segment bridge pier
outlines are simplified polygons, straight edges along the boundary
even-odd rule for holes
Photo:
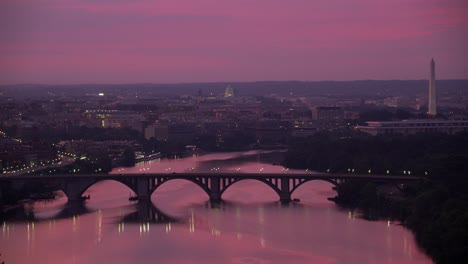
[[[63,188],[63,191],[67,197],[69,205],[70,204],[79,204],[83,202],[82,195],[85,190],[86,186],[87,187],[86,183],[77,181],[71,181],[66,184],[65,188]]]
[[[211,203],[212,202],[220,202],[221,200],[221,193],[220,182],[220,178],[215,176],[211,176],[213,177],[210,177],[210,194],[209,194]]]
[[[60,189],[64,192],[67,197],[69,203],[78,203],[78,204],[83,202],[82,196],[83,194],[86,190],[88,188],[96,182],[94,178],[93,178],[72,177],[74,178],[63,179],[59,179],[58,185]]]
[[[150,179],[146,177],[141,177],[137,179],[136,190],[136,194],[138,198],[138,201],[141,202],[145,203],[150,201],[151,200],[150,191]]]
[[[290,202],[291,200],[290,186],[289,179],[288,177],[282,177],[281,180],[281,186],[279,196],[280,194],[280,201],[284,203]]]
[[[83,200],[68,200],[67,204],[66,205],[62,210],[59,215],[60,216],[70,217],[71,216],[84,214],[90,211],[86,208],[85,203]]]
[[[138,216],[138,220],[141,222],[146,222],[150,220],[151,218],[151,202],[148,200],[139,200],[138,205],[138,210],[137,212]]]

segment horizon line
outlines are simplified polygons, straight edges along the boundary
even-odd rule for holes
[[[269,80],[247,81],[206,81],[184,82],[154,82],[114,83],[108,82],[110,83],[61,83],[57,84],[45,83],[22,83],[4,84],[0,84],[0,87],[9,86],[46,85],[44,86],[67,86],[78,85],[82,86],[95,85],[155,85],[173,85],[196,84],[205,84],[234,83],[250,83],[273,82],[294,82],[309,83],[332,82],[351,82],[374,81],[429,81],[429,79],[357,79],[353,80],[320,80],[316,81],[308,80]],[[467,79],[436,79],[436,81],[468,81],[468,77]]]

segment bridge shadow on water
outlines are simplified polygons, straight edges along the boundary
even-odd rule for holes
[[[265,208],[278,209],[290,207],[300,207],[305,205],[293,201],[289,202],[275,201],[257,202],[253,202],[245,203],[237,201],[223,200],[215,202],[208,200],[199,206],[208,209],[215,209],[219,210],[226,211],[241,207],[244,208],[256,208],[261,207]]]
[[[54,220],[70,219],[74,217],[94,213],[100,210],[113,210],[114,208],[93,209],[87,206],[86,202],[78,202],[66,203],[55,208],[49,208],[45,210],[38,211],[36,208],[36,203],[46,203],[44,202],[30,202],[18,205],[2,215],[0,221],[15,222],[19,223],[36,222],[44,222]],[[183,223],[182,218],[171,216],[163,212],[150,202],[141,202],[137,203],[133,203],[119,208],[121,208],[131,212],[119,218],[116,222],[135,223],[147,222],[156,224],[179,223]]]
[[[136,211],[130,213],[120,218],[117,222],[134,223],[138,223],[147,222],[155,224],[180,223],[184,222],[182,218],[171,216],[163,212],[159,209],[151,202],[140,202],[135,204]]]
[[[189,216],[172,216],[162,211],[151,202],[139,202],[134,205],[137,210],[119,218],[116,222],[133,223],[142,223],[165,224],[169,223],[180,224],[185,224],[188,220]],[[261,207],[265,208],[278,209],[289,207],[300,207],[305,206],[299,203],[293,202],[286,203],[278,201],[251,203],[241,203],[227,200],[223,200],[215,202],[208,200],[199,204],[191,204],[196,208],[202,208],[210,210],[214,210],[229,211],[234,210],[240,207],[245,208],[256,208]]]

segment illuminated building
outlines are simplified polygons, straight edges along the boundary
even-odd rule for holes
[[[230,84],[226,87],[224,97],[226,98],[230,97],[234,97],[234,91]]]

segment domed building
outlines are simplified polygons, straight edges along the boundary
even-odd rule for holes
[[[234,90],[231,86],[230,84],[226,87],[224,97],[226,98],[230,97],[234,97]]]

